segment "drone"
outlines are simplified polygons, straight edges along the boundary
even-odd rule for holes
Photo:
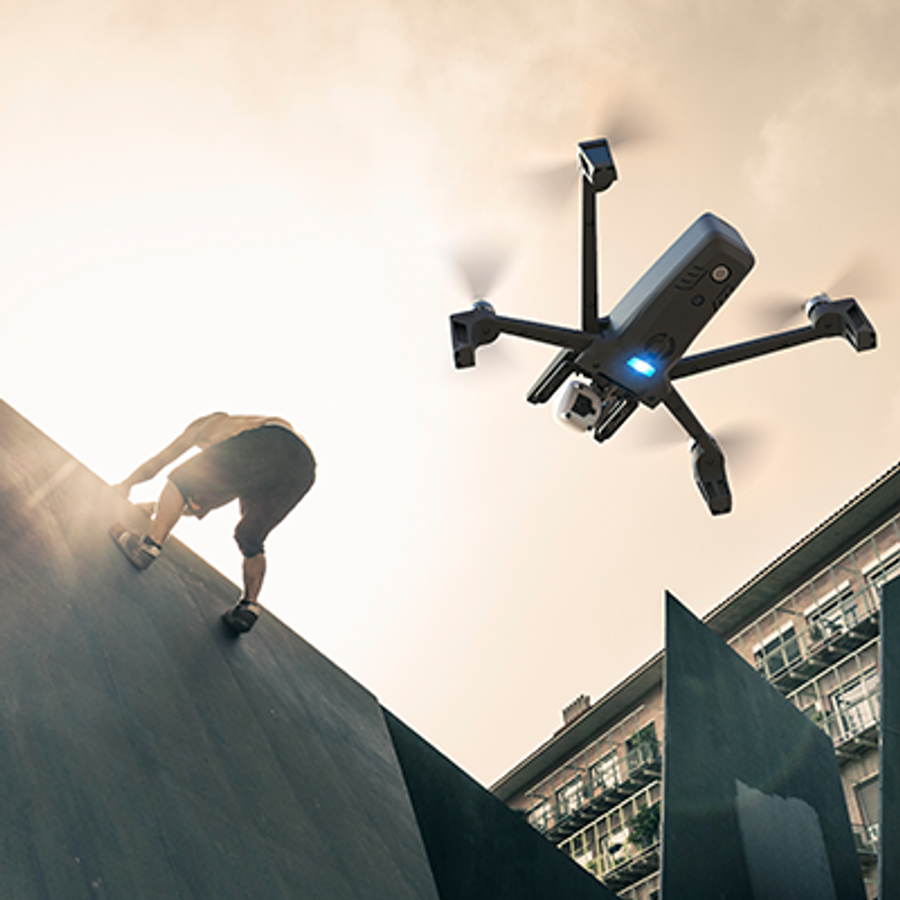
[[[876,348],[876,332],[854,297],[834,300],[822,292],[805,303],[808,325],[685,357],[686,350],[750,272],[755,258],[735,228],[710,212],[700,216],[645,273],[606,316],[600,316],[597,275],[596,195],[610,188],[618,175],[607,138],[579,143],[577,159],[581,185],[581,330],[498,315],[487,299],[477,298],[471,309],[449,316],[455,368],[473,368],[476,349],[506,334],[554,346],[561,349],[526,394],[531,404],[545,404],[564,386],[555,406],[559,421],[582,433],[590,431],[600,444],[612,438],[641,404],[652,409],[662,403],[689,436],[694,480],[712,515],[731,512],[732,496],[725,469],[725,458],[714,437],[707,431],[672,384],[675,380],[825,338],[844,337],[858,353]]]

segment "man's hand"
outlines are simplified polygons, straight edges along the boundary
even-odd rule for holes
[[[128,499],[130,492],[131,488],[131,484],[127,481],[122,482],[112,486],[113,490],[114,490],[126,499]]]

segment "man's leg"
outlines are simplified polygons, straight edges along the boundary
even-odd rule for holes
[[[171,481],[167,481],[159,499],[148,536],[155,543],[161,547],[181,516],[185,503],[185,499],[177,487]]]
[[[265,553],[261,550],[252,556],[243,556],[243,570],[244,592],[240,602],[223,614],[223,618],[232,630],[239,634],[245,633],[251,629],[259,617],[260,609],[258,605],[258,599],[266,569],[266,560]]]
[[[266,569],[266,557],[263,551],[251,557],[243,557],[243,573],[244,589],[243,602],[257,604]]]
[[[248,495],[241,495],[241,519],[235,530],[234,537],[243,556],[244,595],[236,606],[226,612],[223,617],[226,623],[238,633],[244,633],[254,625],[259,616],[258,598],[266,570],[266,558],[264,554],[264,541],[272,529],[284,519],[311,487],[315,479],[315,462],[307,446],[291,435],[277,436],[278,429],[273,429],[277,441],[276,452],[263,468],[278,472],[278,478],[270,483],[262,490],[256,490]]]
[[[167,481],[159,499],[149,532],[145,536],[116,522],[109,531],[119,548],[136,568],[143,570],[150,566],[159,556],[164,542],[181,515],[185,501],[180,491],[171,481]]]

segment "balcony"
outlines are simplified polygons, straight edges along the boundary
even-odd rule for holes
[[[789,694],[874,638],[879,632],[879,610],[871,609],[862,617],[852,622],[848,619],[815,623],[806,629],[785,639],[780,639],[772,646],[768,646],[765,654],[757,662],[756,669],[784,694]]]
[[[821,726],[828,733],[835,745],[835,751],[839,761],[844,761],[858,757],[870,751],[878,749],[879,741],[879,721],[875,717],[864,722],[848,724],[845,717],[833,713],[827,716]]]
[[[660,869],[661,786],[655,783],[603,815],[559,845],[561,850],[603,882],[611,890],[619,892],[645,881]]]
[[[662,773],[662,759],[659,745],[644,745],[628,752],[625,756],[626,777],[611,783],[596,782],[592,789],[581,780],[575,801],[566,808],[557,803],[552,815],[542,823],[531,823],[549,839],[555,843],[561,842],[597,818],[618,805],[653,782],[660,780]]]
[[[660,869],[660,844],[658,841],[646,849],[635,850],[632,855],[627,855],[619,862],[613,863],[610,868],[598,875],[606,887],[615,892],[619,892],[654,873]]]
[[[618,763],[613,771],[606,773],[606,780],[590,779],[580,773],[557,792],[555,801],[545,800],[533,807],[527,817],[533,827],[555,843],[561,842],[597,818],[620,804],[651,784],[662,779],[662,759],[659,744],[643,744],[631,750],[622,758],[626,775],[620,778]]]

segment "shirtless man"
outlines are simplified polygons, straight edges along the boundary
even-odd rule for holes
[[[236,633],[248,632],[259,616],[258,599],[266,568],[264,542],[268,534],[293,508],[312,486],[315,478],[315,461],[309,447],[285,419],[261,416],[234,416],[219,412],[196,419],[174,441],[128,476],[115,488],[127,498],[133,485],[148,481],[194,446],[202,451],[172,471],[158,501],[148,534],[134,532],[117,523],[109,531],[119,548],[136,568],[144,570],[157,559],[170,532],[183,513],[199,518],[238,497],[242,516],[233,534],[243,557],[244,592],[239,603],[222,616]]]

